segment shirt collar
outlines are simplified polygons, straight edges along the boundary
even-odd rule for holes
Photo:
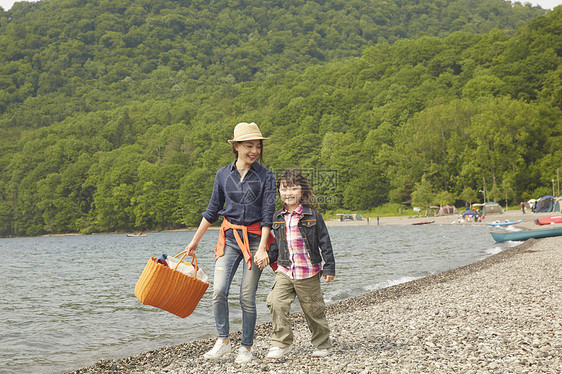
[[[254,170],[255,171],[259,170],[258,167],[262,166],[256,161],[255,160],[252,164],[250,169]],[[236,170],[236,161],[238,160],[236,160],[231,164],[230,165],[230,171],[232,171]]]
[[[285,208],[281,213],[282,215],[286,215],[288,214],[292,215],[296,214],[301,215],[303,211],[303,207],[302,204],[299,204],[299,205],[292,213],[288,212]]]

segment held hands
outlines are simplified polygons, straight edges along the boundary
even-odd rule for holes
[[[325,281],[326,282],[330,282],[334,280],[335,276],[333,275],[325,275],[323,276]]]
[[[262,270],[269,265],[269,257],[265,248],[260,247],[254,257],[254,261],[257,266]]]

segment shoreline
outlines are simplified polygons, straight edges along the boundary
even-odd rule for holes
[[[536,225],[533,221],[538,218],[558,215],[562,214],[561,212],[532,213],[528,212],[524,214],[519,210],[506,211],[502,214],[491,214],[486,216],[485,219],[479,222],[458,222],[459,214],[453,215],[433,217],[431,216],[426,217],[398,216],[380,217],[379,221],[379,225],[383,226],[390,225],[413,225],[411,224],[427,221],[435,221],[431,224],[444,225],[454,224],[467,225],[485,225],[497,221],[501,222],[506,220],[513,221],[521,219],[522,222],[513,226],[517,228],[522,228],[530,230],[544,228],[544,226]],[[366,216],[363,221],[346,221],[342,222],[335,220],[327,220],[325,224],[329,227],[346,226],[377,226],[376,217],[370,217],[370,222],[366,221]]]
[[[538,218],[558,215],[562,214],[561,212],[533,213],[528,212],[524,214],[518,210],[511,210],[500,214],[496,214],[488,215],[482,222],[457,222],[459,214],[455,215],[442,216],[434,217],[430,216],[426,217],[398,216],[390,216],[380,217],[378,225],[386,226],[387,225],[411,225],[418,222],[429,221],[435,221],[431,224],[451,224],[484,225],[490,222],[522,219],[521,223],[514,226],[531,230],[541,228],[541,226],[534,224],[534,220]],[[342,222],[334,219],[324,221],[328,227],[351,226],[377,226],[376,217],[372,217],[369,223],[365,217],[363,221],[346,221]],[[125,232],[103,232],[87,234],[76,233],[50,234],[38,235],[38,237],[54,237],[67,236],[90,235],[120,234],[124,235],[141,232],[137,231]],[[196,231],[198,227],[186,227],[175,229],[141,231],[146,234],[164,232],[187,232]],[[220,226],[212,226],[207,230],[212,231],[216,231],[220,230]]]
[[[385,372],[533,372],[558,373],[562,368],[562,309],[559,302],[562,298],[562,236],[536,240],[532,239],[472,264],[397,285],[377,290],[327,306],[327,317],[332,330],[333,350],[327,358],[320,360],[311,358],[312,347],[309,342],[310,335],[301,312],[292,314],[295,339],[293,351],[285,358],[277,361],[267,360],[265,356],[269,347],[270,323],[261,324],[256,327],[253,362],[241,365],[234,362],[235,353],[215,361],[204,360],[201,355],[214,345],[215,338],[192,341],[115,360],[102,360],[88,367],[68,372],[77,374],[94,373],[193,373],[210,372],[221,373],[242,371],[248,373],[271,371],[279,373],[339,372],[354,373]],[[239,347],[240,331],[231,334],[234,352]]]

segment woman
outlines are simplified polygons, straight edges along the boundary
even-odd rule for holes
[[[251,361],[253,340],[256,321],[256,309],[255,296],[262,269],[256,265],[252,266],[252,262],[262,263],[268,259],[267,249],[273,240],[271,229],[276,194],[274,174],[268,169],[260,165],[257,161],[262,159],[263,137],[256,123],[239,123],[234,130],[234,138],[228,142],[232,144],[232,150],[236,158],[234,162],[218,170],[215,178],[212,196],[198,228],[193,238],[186,248],[190,256],[194,254],[200,240],[211,224],[218,220],[220,215],[224,216],[215,253],[215,265],[213,299],[213,308],[218,338],[213,348],[203,355],[209,359],[217,359],[232,351],[229,339],[229,321],[228,294],[233,277],[241,261],[243,260],[243,272],[240,290],[240,303],[242,311],[242,332],[241,345],[235,362],[239,363]]]

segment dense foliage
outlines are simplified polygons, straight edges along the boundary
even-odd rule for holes
[[[309,171],[324,208],[366,209],[390,202],[424,204],[475,201],[485,179],[490,199],[515,201],[542,193],[562,162],[560,143],[562,135],[562,6],[544,15],[541,9],[495,1],[472,1],[469,9],[464,1],[259,1],[122,1],[50,0],[37,3],[17,3],[10,12],[0,12],[0,235],[34,235],[42,233],[153,229],[196,225],[208,201],[216,169],[233,160],[227,141],[238,121],[255,121],[269,138],[264,153],[266,165],[277,170],[292,165]]]

